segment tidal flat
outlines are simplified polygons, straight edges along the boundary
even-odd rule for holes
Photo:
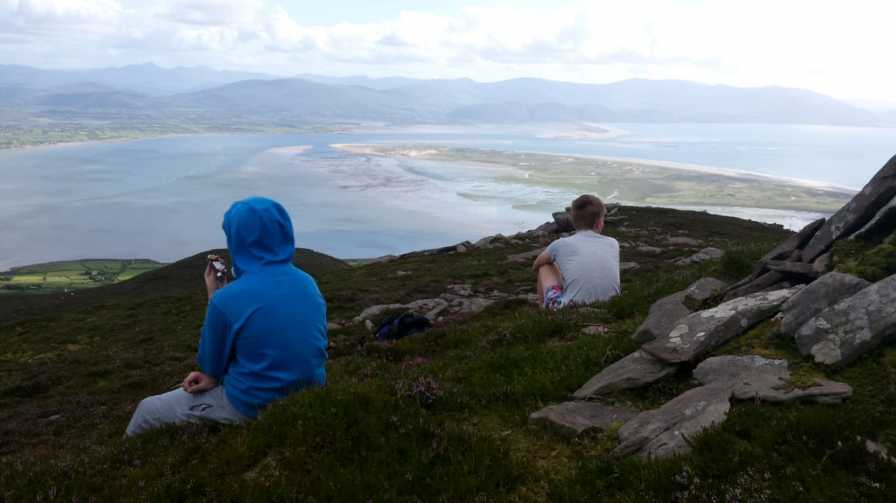
[[[420,144],[338,144],[332,146],[355,154],[451,163],[478,169],[487,169],[494,182],[574,193],[596,193],[607,201],[628,204],[672,207],[732,209],[740,216],[752,209],[790,211],[829,214],[843,206],[855,192],[850,189],[810,181],[738,171],[665,162],[518,152]],[[474,190],[460,195],[473,199],[480,198]]]

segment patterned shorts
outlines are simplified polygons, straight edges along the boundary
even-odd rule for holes
[[[563,307],[563,302],[562,298],[563,290],[562,286],[558,285],[554,285],[545,290],[544,301],[544,308],[552,310],[557,310]]]

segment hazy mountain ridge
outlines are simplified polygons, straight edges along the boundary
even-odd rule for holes
[[[0,112],[24,112],[39,116],[48,113],[74,116],[116,113],[125,120],[130,113],[177,120],[184,116],[303,123],[370,120],[399,123],[430,122],[571,122],[575,121],[648,122],[791,123],[861,126],[896,125],[893,115],[878,114],[812,91],[779,87],[745,88],[672,80],[631,79],[607,84],[585,84],[526,78],[484,83],[466,79],[423,80],[406,78],[330,77],[304,75],[299,78],[279,78],[268,75],[221,71],[200,67],[166,69],[151,64],[92,70],[45,70],[21,66],[0,66]]]

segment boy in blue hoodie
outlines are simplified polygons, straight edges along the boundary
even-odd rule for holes
[[[241,424],[254,419],[267,404],[305,387],[325,385],[326,380],[327,342],[326,305],[314,279],[291,264],[295,251],[293,227],[289,215],[280,204],[269,199],[256,197],[235,202],[225,215],[223,226],[236,280],[224,288],[216,282],[214,271],[209,266],[204,273],[209,302],[201,335],[197,360],[200,370],[191,372],[177,389],[141,400],[125,432],[129,437],[166,424],[208,420],[232,424]]]

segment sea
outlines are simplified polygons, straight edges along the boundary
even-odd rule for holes
[[[571,128],[557,125],[517,126],[434,126],[395,128],[371,127],[345,132],[289,134],[216,134],[165,137],[131,141],[87,143],[0,151],[0,270],[31,263],[86,258],[147,258],[168,262],[226,244],[220,223],[231,202],[252,195],[269,196],[283,203],[294,219],[297,245],[344,258],[368,258],[446,245],[489,235],[530,229],[550,219],[548,208],[563,208],[575,195],[556,189],[499,183],[482,171],[451,163],[350,154],[331,145],[359,143],[435,144],[448,146],[640,160],[743,171],[859,190],[896,151],[896,129],[782,125],[661,124],[613,124]],[[690,208],[781,224],[794,230],[820,215],[814,213],[761,209],[696,206]]]

